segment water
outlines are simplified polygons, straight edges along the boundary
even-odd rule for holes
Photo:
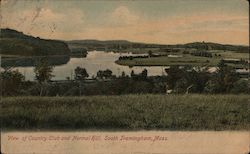
[[[135,73],[139,73],[143,72],[141,71],[146,68],[148,72],[148,76],[152,76],[161,75],[165,74],[165,73],[164,69],[168,67],[153,66],[149,67],[142,67],[138,66],[130,68],[131,67],[126,66],[122,66],[115,63],[115,62],[119,57],[120,56],[124,56],[133,55],[130,53],[121,53],[123,54],[111,52],[97,51],[92,51],[90,52],[89,52],[86,58],[70,58],[67,62],[66,64],[59,65],[54,67],[53,74],[56,76],[51,79],[54,80],[64,80],[68,77],[72,79],[74,78],[74,69],[78,66],[82,67],[86,69],[89,75],[90,79],[93,75],[96,76],[96,74],[99,70],[103,70],[110,69],[113,73],[114,75],[119,76],[121,75],[123,71],[127,74],[125,75],[130,75],[130,74],[133,69]],[[12,69],[17,69],[24,75],[26,80],[30,80],[30,81],[34,80],[34,66],[19,66]],[[135,55],[139,55],[137,54],[132,54]],[[141,55],[143,54],[138,54]]]

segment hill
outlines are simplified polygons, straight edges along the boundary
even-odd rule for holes
[[[132,43],[133,45],[134,43],[124,40],[108,40],[104,41],[91,39],[86,39],[88,40],[74,40],[68,41],[66,42],[71,50],[78,49],[80,48],[81,49],[83,48],[89,50],[112,50],[116,49],[125,48],[131,47]]]
[[[86,40],[76,40],[68,41],[68,43],[72,43],[87,44],[116,44],[114,43],[119,44],[128,44],[133,43],[126,40],[106,40],[104,41],[92,39],[88,39]]]
[[[193,43],[189,43],[182,45],[180,45],[181,47],[190,48],[202,49],[213,50],[226,50],[240,52],[249,52],[249,46],[235,45],[223,44],[208,42],[195,42]]]
[[[70,51],[67,44],[62,41],[52,40],[41,39],[38,37],[29,36],[15,30],[6,28],[8,29],[1,29],[1,33],[0,34],[1,38],[0,45],[1,47],[0,54],[14,55],[29,56],[38,56],[57,55],[69,55]]]
[[[145,43],[133,42],[132,42],[125,40],[109,40],[105,41],[95,40],[71,40],[73,41],[69,41],[65,42],[69,45],[70,48],[85,48],[89,50],[93,49],[97,49],[115,50],[119,50],[137,48],[164,48],[186,48],[212,50],[223,50],[239,52],[244,53],[248,53],[249,51],[249,46],[237,45],[233,45],[223,44],[208,42],[195,42],[183,44],[170,45]]]

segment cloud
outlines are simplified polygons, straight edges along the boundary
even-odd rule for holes
[[[206,41],[226,43],[239,44],[248,44],[249,41],[248,36],[249,31],[248,30],[248,16],[228,15],[223,15],[209,14],[211,15],[203,14],[198,15],[194,15],[174,17],[170,17],[155,19],[146,19],[140,18],[140,21],[137,21],[129,25],[117,26],[103,27],[97,26],[88,28],[85,32],[80,35],[76,34],[75,37],[80,36],[83,38],[112,39],[127,39],[133,41],[145,42],[152,43],[168,43],[173,44],[178,43],[198,41]]]
[[[153,18],[149,18],[141,13],[135,11],[124,5],[117,6],[114,10],[111,9],[107,12],[97,13],[91,16],[87,9],[83,11],[80,7],[61,9],[62,8],[55,10],[44,4],[43,6],[26,9],[13,11],[3,9],[3,26],[13,28],[35,36],[54,39],[99,39],[103,40],[124,39],[140,42],[171,44],[196,41],[209,41],[225,43],[242,44],[248,44],[249,40],[248,36],[249,18],[248,14],[239,14],[235,13],[229,14],[220,14],[217,12],[211,12],[195,14],[189,14],[169,15]],[[94,20],[96,22],[88,22]]]
[[[36,35],[41,35],[41,37],[52,37],[53,33],[58,32],[66,32],[80,31],[83,26],[85,22],[84,20],[85,18],[83,11],[75,9],[68,9],[64,12],[56,12],[53,10],[49,8],[34,8],[32,9],[13,12],[3,12],[3,21],[1,27],[7,27],[17,29],[26,33]]]
[[[119,24],[124,24],[129,25],[137,23],[139,19],[139,16],[134,14],[125,6],[120,6],[116,8],[111,14],[111,19],[114,23]]]

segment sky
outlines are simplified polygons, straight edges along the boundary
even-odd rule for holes
[[[1,0],[1,28],[10,28],[38,37],[50,39],[69,40],[95,39],[104,40],[126,40],[138,42],[166,44],[180,44],[199,41],[212,42],[231,44],[249,45],[249,3],[245,0]]]

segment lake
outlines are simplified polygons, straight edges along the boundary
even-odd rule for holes
[[[74,69],[78,66],[82,67],[86,69],[89,75],[89,78],[93,77],[91,76],[96,76],[96,74],[99,70],[103,70],[110,69],[113,73],[114,75],[119,76],[121,75],[123,71],[127,74],[125,75],[130,75],[130,74],[133,69],[135,73],[141,73],[143,69],[147,69],[148,71],[148,76],[154,76],[161,75],[165,74],[165,68],[167,68],[167,65],[166,67],[158,66],[142,67],[138,66],[130,68],[131,67],[126,66],[122,66],[115,63],[115,62],[119,57],[120,56],[127,56],[131,55],[135,56],[139,55],[143,55],[143,54],[121,53],[108,52],[100,51],[89,51],[87,57],[83,58],[69,58],[66,62],[64,59],[62,65],[57,65],[54,67],[53,74],[56,76],[51,79],[54,80],[65,80],[68,76],[71,79],[75,78],[74,77]],[[34,71],[34,66],[26,65],[14,65],[13,63],[13,68],[14,70],[18,69],[25,77],[26,81],[27,80],[33,81],[35,76]],[[55,61],[58,59],[54,56],[51,60]],[[24,59],[23,61],[29,61],[25,59]],[[57,58],[60,59],[62,58]]]

